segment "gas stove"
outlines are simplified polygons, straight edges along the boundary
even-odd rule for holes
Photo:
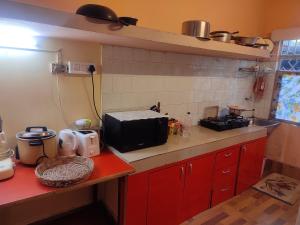
[[[197,123],[200,125],[204,127],[212,129],[217,131],[221,131],[233,129],[237,128],[246,127],[248,126],[250,121],[249,120],[242,117],[243,116],[228,115],[227,116],[219,118],[212,118],[202,119]]]

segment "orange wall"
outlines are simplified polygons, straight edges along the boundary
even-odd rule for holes
[[[265,0],[264,21],[264,32],[266,33],[270,33],[275,29],[283,28],[300,27],[300,18],[299,14],[300,10],[300,0]]]
[[[191,19],[203,19],[210,22],[213,30],[220,30],[239,31],[244,35],[256,35],[262,33],[263,29],[262,18],[263,4],[263,0],[250,0],[246,1],[236,0],[216,0],[212,1],[202,0],[145,0],[92,0],[89,1],[83,0],[15,0],[17,1],[53,8],[66,11],[73,12],[81,5],[88,3],[96,3],[105,5],[111,8],[120,16],[130,16],[139,18],[139,25],[142,26],[166,31],[180,33],[181,31],[181,25],[183,21]]]
[[[27,3],[71,12],[75,12],[78,7],[87,3],[95,3],[105,5],[111,8],[120,16],[130,16],[139,18],[139,25],[142,26],[166,31],[180,33],[181,31],[181,25],[183,21],[191,19],[203,19],[210,22],[213,30],[225,30],[234,31],[239,30],[244,35],[255,35],[259,34],[264,35],[271,33],[275,29],[281,28],[300,27],[300,18],[299,14],[300,8],[300,0],[249,0],[245,1],[239,0],[217,0],[213,1],[201,0],[190,0],[186,1],[180,0],[113,0],[42,0],[15,0],[15,1]]]

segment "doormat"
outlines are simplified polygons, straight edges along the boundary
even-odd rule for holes
[[[272,173],[263,179],[253,186],[256,190],[260,191],[267,194],[288,204],[292,205],[299,199],[300,195],[300,181],[277,173]]]

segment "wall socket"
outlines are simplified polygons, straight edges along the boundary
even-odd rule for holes
[[[80,62],[68,61],[68,65],[67,63],[68,69],[68,73],[71,74],[77,74],[86,75],[90,75],[90,73],[88,69],[90,65],[93,65],[96,69],[96,65],[92,63]],[[96,72],[97,71],[93,72],[96,73]]]
[[[88,69],[90,65],[93,65],[95,69],[96,67],[95,63],[81,62],[67,61],[69,62],[67,64],[51,63],[50,66],[50,71],[54,74],[58,74],[77,75],[90,75],[90,73]],[[94,75],[96,72],[95,70]]]

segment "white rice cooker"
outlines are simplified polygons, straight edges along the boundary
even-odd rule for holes
[[[21,162],[28,165],[36,165],[41,162],[45,158],[55,158],[57,155],[56,132],[45,127],[26,127],[25,131],[19,132],[16,134],[18,149],[19,157]]]

